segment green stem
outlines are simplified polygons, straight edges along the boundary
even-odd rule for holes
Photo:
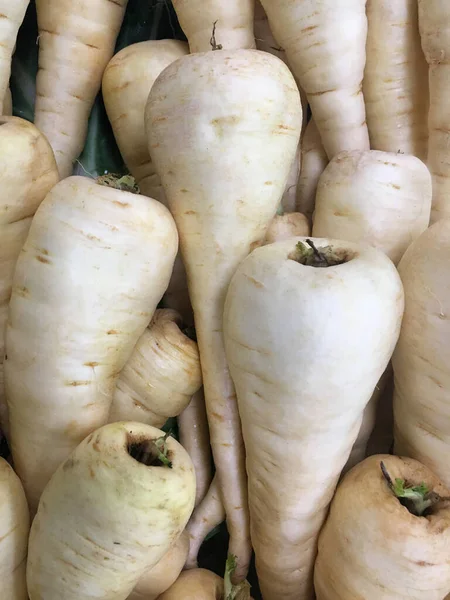
[[[235,555],[229,555],[227,559],[224,577],[224,600],[250,600],[250,584],[246,580],[233,586],[232,577],[237,565]]]

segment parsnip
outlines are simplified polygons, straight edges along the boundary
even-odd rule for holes
[[[450,467],[447,456],[450,446],[450,366],[448,358],[448,342],[450,331],[448,316],[450,312],[450,278],[448,266],[450,258],[450,219],[443,219],[427,230],[409,248],[398,267],[405,291],[405,314],[398,344],[393,357],[394,379],[394,426],[395,452],[418,460],[432,470],[446,486],[450,488]]]
[[[0,597],[4,600],[28,600],[28,596],[26,584],[26,559],[30,521],[27,503],[23,489],[19,479],[7,461],[0,457]]]
[[[339,153],[328,165],[320,178],[317,190],[314,222],[312,231],[314,236],[321,237],[334,236],[338,238],[355,242],[365,242],[385,252],[396,265],[408,247],[428,226],[431,207],[431,177],[426,165],[414,156],[377,151],[372,150],[367,152],[356,151]]]
[[[109,422],[132,420],[158,427],[163,426],[167,419],[179,415],[189,403],[192,395],[200,389],[202,380],[200,362],[197,344],[181,331],[182,322],[180,317],[175,311],[167,309],[156,310],[151,323],[139,339],[130,358],[122,370],[118,379],[109,414]]]
[[[275,216],[270,224],[265,237],[264,243],[268,244],[293,237],[304,236],[308,236],[310,233],[310,229],[308,221],[305,215],[295,212]]]
[[[195,493],[195,475],[189,456],[173,438],[164,439],[162,431],[148,425],[130,422],[122,422],[103,426],[87,437],[59,467],[44,490],[37,514],[31,528],[27,566],[27,580],[30,600],[89,600],[125,600],[145,571],[157,564],[182,532],[193,509]]]
[[[236,389],[246,450],[252,539],[259,582],[264,600],[308,600],[313,598],[312,578],[318,536],[341,471],[345,464],[360,427],[364,409],[378,380],[387,366],[398,336],[403,308],[403,293],[400,279],[394,265],[382,252],[364,245],[314,238],[310,251],[304,238],[293,238],[255,249],[239,266],[229,286],[224,313],[224,338],[229,367]]]
[[[5,103],[5,99],[8,99],[7,94],[11,72],[11,62],[16,43],[17,35],[25,15],[30,0],[0,0],[0,50],[0,115],[7,114]]]
[[[0,160],[2,172],[2,181],[0,205],[0,237],[1,241],[0,252],[0,422],[5,434],[9,431],[6,401],[4,395],[3,370],[5,329],[14,270],[16,262],[27,236],[33,215],[45,196],[58,180],[58,171],[51,147],[45,138],[34,125],[23,119],[3,116],[0,120]]]
[[[301,146],[301,165],[298,183],[296,193],[296,210],[306,215],[310,222],[312,222],[315,204],[316,192],[320,177],[328,163],[328,159],[322,144],[320,134],[312,117],[306,127]]]
[[[157,77],[171,62],[188,53],[188,45],[184,42],[176,40],[151,40],[127,46],[113,57],[106,68],[103,78],[102,89],[105,105],[118,147],[128,168],[136,180],[142,194],[164,202],[164,195],[159,178],[155,171],[149,154],[144,122],[145,107],[150,90]]]
[[[224,2],[220,0],[172,0],[181,27],[187,38],[191,53],[205,52],[214,49],[232,50],[236,49],[255,48],[255,41],[253,33],[254,5],[254,0],[228,0]]]
[[[36,509],[40,494],[56,468],[89,433],[107,421],[117,378],[150,320],[168,282],[177,248],[177,231],[168,210],[161,203],[143,196],[101,185],[82,177],[71,177],[57,184],[47,196],[37,211],[15,270],[6,335],[5,384],[10,418],[11,446],[15,467],[23,483],[32,513]]]
[[[336,492],[327,521],[321,533],[314,577],[317,600],[347,600],[359,598],[366,600],[441,600],[450,590],[450,505],[448,501],[450,493],[433,473],[415,460],[387,455],[378,455],[368,458],[346,475]],[[446,501],[440,503],[435,496],[446,497]],[[384,477],[380,465],[381,460],[387,477]]]
[[[418,25],[418,15],[417,0],[367,0],[368,34],[366,48],[367,55],[363,85],[371,149],[412,154],[425,161],[427,156],[428,136],[427,116],[429,107],[428,84],[428,68],[422,51]]]
[[[178,579],[158,600],[224,600],[224,586],[223,579],[211,571],[203,569],[197,569],[183,572]]]
[[[366,0],[323,0],[319,3],[315,0],[260,0],[269,18],[270,26],[275,38],[285,50],[288,62],[300,85],[305,91],[326,152],[330,159],[339,152],[345,150],[369,150],[369,142],[362,85],[366,54],[367,20],[365,10]]]
[[[39,34],[39,67],[36,84],[35,123],[48,139],[54,151],[61,179],[70,176],[73,171],[73,164],[82,151],[87,133],[88,119],[96,96],[101,86],[101,81],[105,68],[113,54],[115,42],[123,19],[128,0],[36,0],[36,4]]]
[[[299,94],[294,79],[283,62],[270,54],[254,50],[235,50],[193,54],[173,62],[159,77],[150,92],[146,115],[150,149],[180,235],[180,245],[187,273],[189,292],[195,316],[212,450],[223,495],[230,534],[230,553],[238,557],[237,579],[244,578],[250,557],[250,550],[244,450],[234,389],[228,370],[223,344],[222,327],[223,305],[228,284],[235,269],[255,244],[260,243],[280,201],[299,140],[302,118]]]

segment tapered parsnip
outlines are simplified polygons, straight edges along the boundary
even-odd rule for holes
[[[37,208],[48,192],[58,182],[58,173],[55,160],[49,143],[34,125],[23,119],[3,116],[0,120],[0,152],[1,174],[0,223],[0,391],[0,421],[3,431],[7,434],[9,430],[6,401],[4,395],[3,372],[4,350],[4,337],[13,275],[16,262],[27,236],[32,218]]]
[[[88,119],[96,96],[101,86],[102,75],[108,62],[113,54],[115,42],[121,25],[128,0],[36,0],[39,35],[39,67],[36,86],[35,123],[48,139],[54,151],[61,179],[71,175],[73,171],[73,164],[82,151],[87,133]]]
[[[5,94],[3,104],[3,115],[6,116],[12,116],[13,110],[12,100],[12,96],[10,88],[8,87]]]
[[[318,4],[316,0],[293,1],[289,0],[261,0],[275,38],[285,50],[287,58],[292,70],[306,94],[327,154],[330,159],[340,151],[357,149],[369,150],[369,140],[365,117],[365,109],[362,88],[367,30],[367,21],[365,11],[366,0],[324,0]]]
[[[30,600],[89,600],[125,600],[143,574],[161,560],[182,532],[193,509],[195,493],[195,476],[191,460],[183,448],[172,438],[165,439],[163,432],[148,425],[132,422],[107,424],[89,435],[58,468],[45,489],[30,532],[27,578]]]
[[[206,495],[203,500],[195,510],[186,528],[190,541],[190,545],[189,552],[186,563],[186,568],[192,569],[198,567],[197,560],[199,551],[202,544],[208,534],[225,520],[225,513],[218,483],[217,476],[214,477]]]
[[[438,502],[436,496],[449,498],[450,493],[433,473],[415,460],[388,455],[377,455],[368,458],[346,475],[336,492],[327,521],[320,535],[318,556],[315,568],[314,580],[317,600],[347,600],[359,598],[366,600],[440,600],[450,591],[450,505],[448,501]],[[383,461],[385,476],[380,468]]]
[[[162,427],[168,418],[176,416],[186,408],[193,394],[200,389],[202,380],[200,362],[197,344],[181,331],[182,321],[177,312],[169,309],[156,310],[151,323],[139,339],[130,358],[122,370],[118,379],[109,416],[109,422],[132,420],[158,427]]]
[[[0,114],[7,114],[5,111],[5,96],[7,93],[11,72],[11,61],[15,46],[18,32],[24,18],[30,0],[0,0],[0,15],[1,13],[0,25]]]
[[[130,45],[119,52],[113,57],[106,68],[103,78],[102,89],[105,105],[120,152],[128,168],[138,183],[141,193],[164,202],[164,195],[159,178],[155,171],[149,154],[144,122],[144,112],[149,92],[158,75],[172,62],[182,56],[188,54],[188,45],[184,42],[176,40],[152,40]]]
[[[5,600],[29,600],[26,585],[26,559],[30,521],[28,507],[24,492],[19,479],[7,461],[0,457],[0,597]]]
[[[202,501],[206,494],[211,483],[212,476],[211,453],[210,442],[203,389],[199,389],[193,396],[188,406],[178,415],[179,440],[188,453],[194,465],[196,476],[196,506]]]
[[[333,235],[337,238],[357,242],[366,242],[385,252],[396,265],[408,247],[428,226],[430,215],[432,190],[430,173],[424,163],[414,156],[377,151],[353,151],[340,153],[328,165],[320,178],[317,190],[313,232],[314,236],[325,237]]]
[[[316,192],[319,179],[328,163],[328,158],[322,144],[321,138],[315,122],[312,117],[305,130],[301,145],[301,165],[299,179],[297,187],[296,210],[306,215],[311,223],[315,205]]]
[[[268,244],[293,237],[304,236],[308,236],[310,233],[310,229],[308,220],[303,214],[295,212],[276,215],[270,224],[264,240],[264,244]]]
[[[165,593],[160,596],[159,600],[224,600],[224,584],[223,579],[211,571],[203,569],[197,569],[183,572],[175,583]]]
[[[447,0],[418,0],[419,29],[422,47],[429,66],[429,83],[430,105],[428,116],[428,130],[429,134],[427,163],[433,176],[433,205],[431,215],[431,223],[450,215],[450,130],[448,125],[450,120],[450,107],[447,100],[450,92],[450,13]]]
[[[360,428],[363,411],[377,382],[387,365],[398,336],[403,308],[403,293],[400,279],[392,262],[380,251],[364,245],[314,238],[310,251],[304,238],[294,238],[255,249],[241,264],[230,282],[224,312],[224,338],[229,367],[236,389],[246,450],[252,541],[256,556],[256,567],[264,600],[310,600],[313,596],[312,576],[318,536],[337,482]],[[341,350],[345,339],[345,353]]]
[[[233,50],[195,54],[176,60],[160,75],[150,92],[146,115],[150,149],[180,235],[180,245],[187,272],[189,291],[194,313],[202,367],[206,405],[214,459],[224,500],[230,534],[230,553],[238,557],[237,579],[244,578],[250,557],[250,550],[244,451],[234,388],[228,369],[223,344],[222,327],[223,305],[228,284],[236,268],[253,246],[261,241],[280,201],[299,140],[302,118],[299,94],[292,75],[282,61],[269,54],[255,50]]]
[[[89,433],[107,421],[117,378],[150,320],[168,282],[177,248],[177,231],[169,212],[161,203],[143,196],[101,185],[82,177],[71,177],[57,184],[47,196],[37,211],[15,270],[6,335],[5,381],[10,420],[12,452],[16,469],[23,483],[32,512],[36,509],[40,494],[56,468]]]
[[[175,582],[183,569],[187,556],[189,548],[189,537],[186,531],[184,531],[164,556],[160,559],[156,565],[146,571],[141,577],[127,600],[155,600]]]
[[[368,34],[366,48],[367,55],[363,86],[371,148],[375,150],[412,154],[423,160],[427,158],[428,130],[427,118],[429,105],[428,86],[428,70],[421,46],[418,24],[417,0],[367,0]]]
[[[255,48],[255,41],[253,31],[254,7],[254,0],[228,0],[224,2],[220,0],[172,0],[181,27],[187,38],[191,53],[204,52],[218,48],[228,50],[247,48]]]
[[[447,456],[450,446],[449,404],[450,394],[450,365],[448,359],[448,342],[450,331],[448,316],[450,312],[450,278],[448,266],[450,258],[450,219],[443,219],[427,230],[407,251],[399,266],[399,270],[405,290],[405,313],[398,345],[393,357],[394,379],[394,425],[395,453],[415,458],[430,468],[446,486],[450,487],[450,466]]]

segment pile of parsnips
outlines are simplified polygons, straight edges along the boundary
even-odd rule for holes
[[[245,580],[253,549],[263,600],[442,600],[450,591],[450,115],[447,109],[450,80],[450,4],[442,0],[303,0],[223,0],[172,0],[188,43],[165,39],[132,45],[112,56],[128,0],[36,0],[40,35],[35,124],[9,116],[8,82],[15,40],[29,0],[0,0],[0,98],[4,98],[0,132],[1,425],[12,453],[10,463],[0,458],[0,599],[5,600],[248,600],[251,592]],[[89,113],[101,86],[111,126],[131,176],[72,177],[73,166],[84,145]],[[378,399],[391,375],[394,371],[394,452],[364,458],[376,419]],[[197,567],[197,554],[206,535],[225,518],[230,536],[225,578]],[[169,417],[178,416],[179,442],[160,429]]]

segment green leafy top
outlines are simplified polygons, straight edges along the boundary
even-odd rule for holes
[[[171,431],[168,431],[165,435],[155,440],[154,439],[154,444],[157,450],[157,457],[163,464],[169,468],[172,468],[172,463],[168,457],[168,448],[166,442],[167,438],[171,435]]]
[[[236,557],[233,555],[229,555],[226,562],[224,578],[224,596],[225,600],[250,600],[250,584],[246,580],[236,585],[233,585],[231,580],[237,566]]]
[[[295,250],[289,256],[289,258],[301,264],[308,266],[325,268],[345,263],[349,258],[346,252],[341,250],[336,250],[331,246],[329,245],[317,248],[313,240],[309,239],[305,239],[306,243],[299,241],[296,245]]]

